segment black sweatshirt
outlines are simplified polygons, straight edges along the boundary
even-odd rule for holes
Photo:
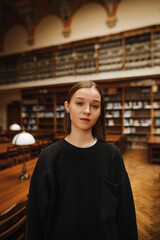
[[[98,140],[96,144],[91,147],[85,148],[76,147],[62,139],[48,147],[42,151],[32,176],[29,194],[28,225],[28,240],[137,240],[137,228],[133,198],[129,180],[120,152],[117,147],[107,142]]]

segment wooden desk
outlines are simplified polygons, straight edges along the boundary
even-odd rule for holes
[[[148,139],[148,158],[149,162],[153,163],[154,162],[160,162],[160,136],[150,136]]]
[[[13,167],[0,171],[0,213],[4,212],[14,204],[25,199],[28,193],[29,189],[30,182],[31,176],[28,180],[22,181],[19,180],[19,176],[21,175],[22,171],[22,164],[20,164]],[[27,162],[26,163],[27,172],[30,176],[32,175],[35,165],[37,161],[37,158],[34,159]]]
[[[116,135],[112,134],[114,135],[107,135],[106,137],[106,141],[110,142],[114,144],[119,147],[120,151],[122,152],[120,153],[124,153],[126,149],[126,135]]]
[[[0,143],[0,154],[3,154],[7,152],[8,147],[14,146],[11,144],[13,143]]]

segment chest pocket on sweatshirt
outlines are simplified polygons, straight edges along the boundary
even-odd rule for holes
[[[104,180],[102,187],[102,220],[105,221],[109,221],[115,219],[116,215],[117,201],[117,184],[113,184],[106,180]]]

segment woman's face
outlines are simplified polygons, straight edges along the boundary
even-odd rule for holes
[[[66,111],[70,114],[71,126],[71,131],[76,130],[91,131],[92,127],[96,124],[97,120],[101,113],[101,97],[99,93],[96,89],[92,87],[93,88],[82,88],[76,91],[72,97],[69,104],[66,100],[65,105]]]

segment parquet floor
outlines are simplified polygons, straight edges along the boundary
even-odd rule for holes
[[[131,183],[135,204],[137,218],[138,232],[139,236],[139,240],[160,240],[160,164],[149,164],[148,159],[147,150],[127,149],[123,156],[125,164]]]

